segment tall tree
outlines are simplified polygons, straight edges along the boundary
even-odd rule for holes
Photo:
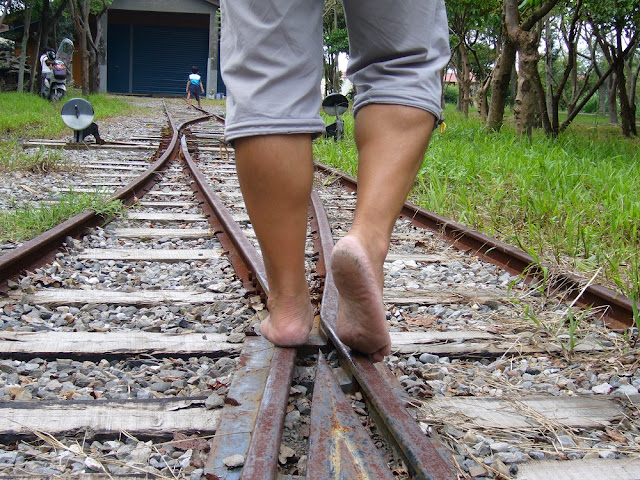
[[[325,55],[324,62],[325,94],[340,91],[340,72],[338,62],[340,53],[349,53],[348,36],[345,17],[342,5],[338,0],[327,0],[324,5],[323,20]]]
[[[621,128],[625,136],[638,135],[636,120],[636,105],[629,97],[629,92],[627,88],[627,75],[625,71],[625,60],[634,53],[637,47],[638,37],[637,27],[640,20],[640,0],[588,0],[588,16],[594,35],[611,70],[615,75],[620,110]]]
[[[561,34],[564,41],[563,51],[565,52],[564,67],[561,76],[557,82],[552,72],[548,72],[546,89],[548,102],[547,108],[550,119],[543,123],[551,127],[546,133],[554,137],[558,135],[560,131],[559,117],[561,100],[564,100],[568,113],[572,114],[579,100],[583,98],[588,84],[589,74],[593,68],[593,64],[589,66],[588,70],[582,75],[583,79],[582,86],[578,86],[578,43],[583,24],[582,19],[582,12],[583,0],[577,0],[574,5],[568,5],[557,18],[558,24],[557,29]],[[546,25],[547,30],[555,28],[550,18]],[[569,95],[564,94],[570,84],[571,90]],[[552,53],[547,49],[547,56],[552,58]],[[547,57],[547,64],[551,63],[551,59]],[[569,15],[565,19],[565,13]]]
[[[29,1],[24,1],[25,6],[24,25],[24,29],[21,47],[21,52],[19,62],[18,82],[17,89],[18,92],[24,92],[24,76],[27,57],[28,40],[30,35],[30,28],[33,8],[34,0]]]
[[[490,83],[491,95],[489,104],[486,124],[488,129],[492,131],[499,131],[503,123],[506,101],[512,72],[516,57],[516,46],[510,39],[506,32],[504,17],[504,7],[502,13],[501,30],[497,44],[499,48],[498,55],[491,77]]]
[[[540,36],[539,31],[535,28],[542,19],[549,13],[559,0],[527,0],[519,4],[517,0],[504,0],[504,6],[506,31],[511,41],[516,47],[518,54],[518,87],[514,112],[516,132],[520,134],[530,134],[536,123],[535,115],[538,107],[546,111],[545,96],[538,69]],[[524,7],[523,12],[528,17],[522,18],[520,7]],[[544,128],[550,128],[546,124]]]
[[[83,95],[97,92],[99,88],[99,78],[98,74],[99,70],[98,62],[100,53],[100,43],[102,34],[101,23],[101,18],[107,12],[112,0],[69,0],[69,4],[72,18],[75,26],[81,56],[82,88]],[[92,24],[96,25],[92,31]]]
[[[465,116],[468,116],[471,99],[471,89],[474,77],[471,60],[474,53],[474,45],[478,38],[478,34],[483,24],[490,15],[500,11],[500,0],[451,0],[446,3],[450,29],[455,37],[456,42],[451,49],[459,60],[456,66],[456,74],[459,90],[459,108]]]

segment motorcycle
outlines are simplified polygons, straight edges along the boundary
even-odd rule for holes
[[[65,64],[57,58],[51,67],[52,71],[44,81],[41,96],[52,101],[59,101],[66,95],[66,87],[67,69]]]
[[[52,65],[51,66],[51,72],[44,80],[40,94],[44,98],[53,101],[60,101],[66,94],[66,87],[67,77],[71,70],[71,58],[73,51],[73,42],[66,38],[61,42]]]

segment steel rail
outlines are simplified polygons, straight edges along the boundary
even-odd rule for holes
[[[358,382],[372,406],[378,413],[378,417],[388,433],[388,438],[392,439],[416,479],[427,480],[450,480],[456,477],[456,470],[442,447],[428,439],[411,416],[378,369],[386,366],[376,367],[368,358],[352,352],[340,340],[337,335],[336,322],[338,306],[338,295],[331,270],[327,267],[320,315],[323,327],[336,348],[343,362]],[[321,199],[314,190],[311,198],[314,211],[314,217],[322,246],[323,264],[329,265],[333,242],[332,232]]]
[[[502,268],[511,273],[521,275],[529,281],[543,276],[543,266],[552,270],[552,266],[541,264],[526,252],[449,219],[406,201],[400,215],[410,220],[414,225],[437,232],[448,242],[457,249],[472,253],[482,259]],[[604,320],[611,329],[625,329],[634,325],[634,311],[633,300],[604,286],[591,284],[585,287],[585,281],[576,275],[563,273],[554,273],[547,281],[551,287],[564,289],[572,300],[578,297],[578,303],[584,306],[603,309]],[[357,180],[331,167],[316,162],[317,169],[339,179],[343,186],[353,191],[357,191]],[[640,301],[636,306],[640,310]]]
[[[269,372],[247,449],[246,437],[240,430],[246,429],[247,420],[236,419],[239,414],[230,409],[227,415],[238,420],[225,422],[222,440],[214,440],[205,473],[218,474],[224,471],[228,480],[239,478],[246,480],[275,480],[278,475],[277,466],[284,425],[284,421],[296,354],[296,349],[274,347]],[[340,389],[335,379],[327,372],[324,366],[321,389],[334,392],[321,398],[312,408],[312,429],[314,433],[314,457],[309,460],[310,472],[318,478],[322,478],[321,473],[327,464],[332,464],[335,471],[358,473],[356,478],[381,480],[381,462],[377,448],[363,449],[362,433],[354,427],[358,422],[349,422],[344,410],[344,403],[337,398]],[[217,233],[225,231],[227,236],[219,237],[222,242],[232,242],[232,246],[225,245],[230,257],[240,256],[244,265],[240,270],[254,272],[258,286],[268,297],[268,287],[264,266],[260,257],[197,167],[189,152],[187,140],[182,137],[182,156],[190,171],[194,181],[193,188],[203,200],[205,212],[212,212],[209,221]],[[412,446],[407,447],[408,453],[422,460],[428,459],[435,466],[429,467],[417,466],[414,471],[437,471],[442,457],[428,458],[429,442],[423,441],[424,435],[404,407],[394,395],[380,403],[381,416],[390,415],[399,420],[388,421],[395,431],[413,432],[414,437],[403,435],[398,441],[412,441]],[[317,265],[318,274],[326,277],[328,260],[333,244],[322,240],[327,238],[327,228],[318,228],[320,253]],[[245,461],[241,472],[225,470],[220,457],[233,452],[245,456]],[[310,214],[315,225],[329,225],[325,213],[318,208],[319,197],[314,191],[310,205]],[[325,444],[324,439],[338,440],[340,450],[349,464],[338,465],[341,459],[332,454],[334,444]],[[375,373],[364,374],[365,391],[370,383],[386,382],[373,368]],[[415,478],[439,480],[449,478],[452,471],[448,464],[443,467],[443,476],[422,475]],[[336,304],[334,296],[326,294],[327,288],[331,291],[332,280],[326,281],[322,304]],[[332,418],[333,422],[328,426],[323,419]],[[391,391],[387,383],[380,391]],[[332,436],[339,430],[339,439]],[[340,426],[334,423],[340,418]],[[424,449],[422,455],[416,449]]]
[[[265,387],[249,444],[246,453],[242,443],[238,444],[236,453],[245,453],[245,461],[242,471],[242,480],[265,480],[277,478],[278,457],[283,433],[287,402],[293,375],[296,352],[295,348],[286,348],[274,347]],[[197,193],[204,201],[203,207],[210,216],[209,220],[217,234],[225,232],[220,239],[229,253],[230,258],[241,258],[244,267],[234,263],[234,268],[239,267],[241,272],[252,272],[258,288],[268,295],[268,285],[264,265],[257,251],[246,237],[227,209],[212,189],[189,153],[186,137],[182,136],[182,158],[189,169],[194,181],[193,186]],[[208,468],[213,469],[220,463],[220,459],[209,457]],[[219,450],[213,447],[212,455]],[[229,480],[237,475],[230,473]]]
[[[108,219],[92,210],[88,210],[69,219],[0,257],[0,292],[8,291],[7,281],[29,269],[36,268],[49,262],[55,258],[55,253],[68,236],[78,236],[90,228],[103,223]],[[210,115],[193,119],[177,125],[169,113],[165,104],[165,110],[167,114],[172,132],[171,140],[164,152],[146,171],[109,197],[108,201],[119,200],[128,205],[133,203],[152,188],[159,180],[158,174],[168,167],[169,162],[176,156],[180,131],[186,126],[195,123],[209,119]]]

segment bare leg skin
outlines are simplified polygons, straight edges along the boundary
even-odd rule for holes
[[[309,201],[313,179],[313,167],[311,137],[307,134],[290,135],[268,135],[243,138],[235,141],[237,171],[245,203],[263,255],[269,289],[268,305],[269,315],[260,325],[260,333],[275,345],[285,347],[301,345],[307,342],[313,323],[314,313],[305,272],[305,247]]]
[[[383,264],[389,248],[391,233],[423,159],[433,128],[435,116],[423,110],[405,106],[376,104],[363,107],[356,116],[355,136],[359,154],[358,181],[358,196],[353,224],[347,235],[336,244],[332,253],[331,266],[339,296],[339,304],[337,320],[337,332],[341,341],[353,350],[366,354],[375,362],[381,361],[392,351],[383,302]]]

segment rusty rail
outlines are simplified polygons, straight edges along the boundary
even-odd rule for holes
[[[530,255],[523,251],[428,210],[406,202],[401,212],[401,216],[410,220],[414,225],[437,232],[455,248],[471,253],[513,274],[523,275],[526,279],[542,278],[543,267],[554,268],[547,265],[541,265]],[[567,291],[569,298],[574,299],[580,294],[578,301],[582,306],[601,308],[604,312],[604,320],[611,329],[624,329],[634,325],[633,300],[608,288],[598,285],[589,285],[584,289],[585,281],[572,274],[557,273],[547,280],[552,288],[559,288]],[[357,180],[333,168],[317,163],[316,168],[339,179],[342,185],[353,191],[357,191]]]
[[[49,262],[55,257],[55,253],[68,236],[78,236],[88,229],[104,223],[106,219],[94,211],[85,211],[62,223],[0,257],[0,291],[7,291],[7,280],[22,273],[29,268],[36,268]],[[180,131],[186,126],[210,118],[210,115],[193,119],[177,125],[172,117],[167,113],[172,133],[168,147],[160,157],[146,171],[109,197],[109,201],[119,200],[128,205],[132,203],[151,189],[158,181],[158,174],[168,167],[169,163],[176,156]]]
[[[377,368],[387,368],[383,366],[375,367],[368,358],[351,352],[337,337],[336,323],[338,296],[331,272],[328,268],[325,280],[321,311],[321,318],[323,327],[339,353],[343,364],[357,380],[372,407],[374,408],[383,424],[379,425],[388,432],[387,438],[392,441],[404,458],[416,479],[431,480],[449,480],[456,477],[456,471],[447,454],[436,444],[426,437],[397,396],[393,393],[394,389],[380,373]],[[330,227],[320,197],[314,192],[311,197],[316,225],[323,246],[322,251],[325,265],[329,265],[329,259],[333,246],[333,240]]]
[[[234,453],[245,454],[246,460],[243,467],[242,476],[244,480],[259,480],[276,479],[278,458],[284,425],[284,421],[296,354],[295,348],[281,348],[275,347],[270,362],[269,372],[250,440],[249,444],[241,443],[235,445]],[[268,286],[263,262],[254,247],[248,240],[223,204],[211,188],[204,176],[197,167],[188,150],[186,138],[182,136],[182,156],[194,180],[193,188],[205,201],[204,210],[210,214],[209,222],[216,229],[216,235],[221,234],[218,238],[223,241],[230,258],[242,259],[242,267],[235,261],[234,266],[237,272],[246,272],[247,278],[243,280],[248,282],[253,274],[258,289],[268,296]],[[220,467],[221,459],[215,455],[219,452],[232,450],[218,445],[215,441],[212,453],[208,460],[206,473],[213,472]],[[228,439],[222,439],[221,442],[228,442]]]

